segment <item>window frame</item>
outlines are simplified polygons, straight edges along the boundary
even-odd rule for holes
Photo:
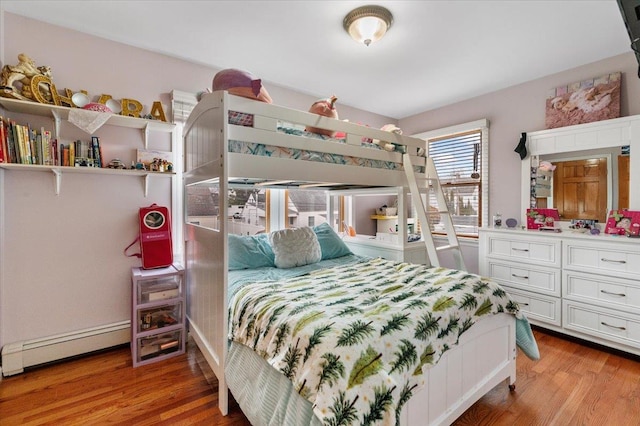
[[[479,200],[480,206],[479,212],[480,216],[478,226],[481,227],[487,227],[489,218],[489,122],[486,118],[478,120],[433,130],[412,135],[412,136],[425,140],[428,146],[429,141],[453,137],[467,133],[476,131],[480,131],[481,154],[480,169],[480,196]],[[460,238],[478,238],[478,235],[468,234],[455,234]]]

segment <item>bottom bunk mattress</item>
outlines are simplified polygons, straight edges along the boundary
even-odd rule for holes
[[[296,269],[261,268],[269,278],[265,280],[255,280],[256,270],[230,271],[229,338],[232,343],[226,370],[227,380],[233,392],[243,388],[238,370],[243,368],[246,349],[260,356],[270,367],[259,380],[273,380],[273,373],[289,384],[277,397],[263,396],[284,411],[274,420],[249,418],[257,424],[394,424],[408,399],[424,385],[424,372],[437,363],[441,356],[458,343],[460,336],[476,322],[497,313],[509,313],[520,319],[522,333],[518,337],[526,349],[536,348],[526,320],[519,312],[518,307],[498,284],[474,274],[461,271],[349,255],[341,259],[332,259],[332,265],[322,268],[316,264],[313,269],[303,267],[296,276]],[[260,407],[257,412],[246,416],[263,416],[273,407]],[[254,383],[252,388],[261,393],[268,392],[269,387]],[[296,395],[295,402],[298,408],[291,408],[286,392]],[[234,395],[244,409],[252,410],[242,403],[243,395]],[[280,270],[286,276],[282,279],[274,279]],[[533,358],[538,354],[528,351]]]

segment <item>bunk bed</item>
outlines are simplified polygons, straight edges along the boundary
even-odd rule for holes
[[[255,268],[231,271],[232,256],[226,218],[227,196],[218,196],[219,220],[213,228],[190,222],[187,213],[185,258],[188,292],[188,315],[191,334],[218,379],[220,411],[227,415],[229,389],[252,424],[292,425],[329,424],[337,419],[334,406],[317,401],[313,404],[302,395],[312,393],[301,376],[292,381],[266,361],[271,342],[266,331],[244,321],[250,315],[254,320],[268,310],[258,300],[242,299],[257,294],[277,297],[270,306],[282,299],[277,294],[304,286],[308,279],[319,279],[321,283],[332,282],[329,289],[353,284],[352,279],[364,271],[395,270],[400,274],[392,284],[384,276],[370,279],[390,293],[410,281],[436,277],[437,285],[448,283],[453,289],[489,286],[499,298],[492,301],[491,315],[482,315],[458,326],[449,310],[441,314],[459,333],[450,343],[439,343],[430,363],[418,356],[417,365],[424,373],[415,381],[384,388],[393,395],[394,403],[377,401],[381,386],[370,399],[399,409],[386,410],[402,425],[449,424],[484,394],[504,380],[513,388],[516,374],[516,329],[528,328],[528,323],[516,320],[517,309],[500,288],[478,276],[461,271],[360,257],[348,254],[306,265],[285,269],[267,265],[251,265]],[[231,95],[222,91],[204,95],[191,113],[185,127],[185,186],[213,185],[219,194],[225,194],[232,183],[257,184],[270,183],[276,187],[318,185],[326,190],[351,188],[427,186],[425,144],[422,140]],[[342,133],[339,139],[316,136],[302,130],[306,125]],[[399,146],[396,153],[375,148],[371,142],[376,139],[390,141]],[[336,397],[346,406],[354,406],[353,394],[339,389]],[[280,325],[296,329],[298,344],[303,334],[299,322]],[[401,342],[385,342],[392,350],[408,343],[403,338]],[[264,235],[252,242],[258,244],[268,241]],[[424,311],[414,322],[432,314]],[[359,413],[352,420],[359,422],[365,414]],[[414,274],[411,279],[403,275],[407,270]],[[410,384],[409,393],[399,388]],[[414,305],[428,305],[420,301],[418,296]],[[347,280],[339,285],[339,276]],[[287,357],[282,351],[276,358]],[[258,335],[266,338],[258,343]]]

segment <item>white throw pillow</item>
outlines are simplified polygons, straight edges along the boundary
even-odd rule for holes
[[[275,256],[275,265],[279,268],[288,268],[320,262],[322,255],[321,248],[316,235],[311,227],[301,227],[303,228],[285,229],[272,232],[269,239]]]

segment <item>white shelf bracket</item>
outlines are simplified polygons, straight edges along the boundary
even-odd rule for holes
[[[54,137],[55,139],[59,139],[60,130],[61,122],[61,118],[58,112],[53,110],[51,112],[52,116],[53,114],[54,126]]]
[[[62,172],[59,170],[55,169],[51,169],[52,172],[54,176],[54,187],[55,195],[59,195],[60,191],[61,184],[61,180]]]
[[[144,145],[145,149],[148,149],[148,145],[149,131],[150,124],[148,122],[143,129]]]
[[[144,197],[146,198],[148,194],[149,176],[149,174],[145,174],[144,177]]]

